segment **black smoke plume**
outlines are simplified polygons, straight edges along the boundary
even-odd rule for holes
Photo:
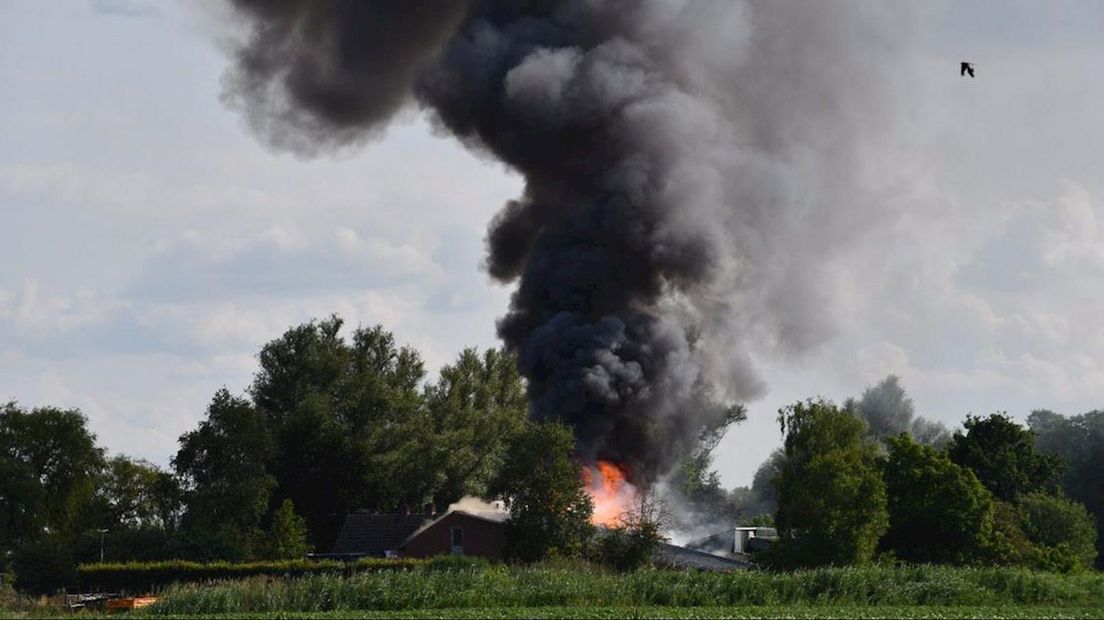
[[[307,156],[369,140],[398,112],[414,102],[469,148],[492,154],[525,177],[524,195],[506,205],[489,227],[487,270],[498,281],[519,283],[498,332],[516,353],[528,382],[533,417],[562,419],[574,427],[581,457],[624,463],[635,481],[648,483],[667,471],[703,435],[738,413],[730,404],[760,395],[763,387],[751,362],[753,351],[788,354],[814,345],[827,334],[832,310],[826,255],[853,215],[836,223],[830,209],[839,202],[859,203],[855,158],[869,127],[879,129],[885,72],[874,59],[899,45],[898,19],[870,4],[718,0],[238,0],[233,5],[250,30],[226,79],[225,99],[244,110],[252,127],[273,145]]]

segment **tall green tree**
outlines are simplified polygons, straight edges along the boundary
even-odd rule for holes
[[[342,320],[335,316],[295,326],[264,346],[258,356],[260,367],[249,390],[256,434],[268,442],[253,463],[262,463],[263,483],[256,488],[272,488],[260,513],[251,512],[250,523],[267,522],[286,499],[291,501],[307,526],[313,548],[329,549],[345,515],[358,510],[386,512],[420,509],[432,503],[442,507],[467,494],[484,494],[503,459],[507,439],[523,424],[527,404],[514,359],[502,351],[463,351],[456,362],[443,368],[438,382],[426,387],[424,363],[416,350],[398,345],[393,335],[380,326],[354,329],[346,338]],[[181,458],[195,451],[183,444]]]
[[[454,502],[464,495],[486,496],[493,479],[503,464],[508,441],[525,424],[528,402],[514,357],[502,349],[488,349],[481,356],[476,349],[464,349],[455,363],[442,368],[438,381],[426,389],[425,398],[432,424],[432,457],[421,459],[437,468],[440,481],[434,493],[434,503],[442,507]]]
[[[506,523],[507,555],[527,563],[551,557],[574,557],[582,553],[593,532],[590,520],[594,506],[584,487],[580,466],[573,460],[574,438],[570,429],[562,424],[548,422],[544,423],[529,423],[513,437],[494,489],[505,501],[511,515]]]
[[[159,529],[167,531],[175,530],[181,516],[183,497],[179,482],[173,475],[146,461],[132,459],[124,455],[118,455],[108,460],[97,486],[96,498],[104,507],[106,519],[105,525],[113,529]]]
[[[888,526],[885,488],[878,465],[876,446],[868,440],[865,423],[825,400],[810,400],[779,410],[779,422],[785,435],[783,467],[776,481],[779,506],[776,520],[780,538],[772,552],[772,562],[785,567],[862,564],[872,559],[879,539]]]
[[[888,453],[884,463],[884,476],[888,501],[889,527],[881,542],[881,547],[892,552],[901,559],[919,563],[943,563],[966,564],[982,561],[992,535],[994,512],[993,497],[970,471],[955,464],[942,452],[918,443],[905,433],[888,440]]]
[[[203,545],[211,538],[218,539],[220,548],[209,552],[217,557],[224,554],[235,556],[227,559],[237,559],[252,556],[251,542],[255,539],[268,509],[269,501],[275,481],[268,471],[268,464],[273,455],[273,444],[264,415],[247,400],[231,395],[225,388],[216,393],[208,408],[206,417],[196,430],[184,434],[180,439],[180,449],[171,461],[183,484],[187,499],[187,508],[183,523],[190,533],[189,539]]]
[[[999,499],[1014,503],[1024,494],[1046,490],[1057,480],[1062,468],[1060,459],[1040,453],[1035,446],[1035,438],[1032,432],[1016,423],[1005,414],[993,414],[985,418],[969,416],[964,423],[966,433],[956,432],[948,448],[948,454],[951,460],[959,465],[970,469],[987,488]]]
[[[421,383],[425,375],[423,361],[414,349],[396,346],[394,336],[379,326],[354,330],[350,343],[341,334],[342,320],[336,316],[292,328],[264,346],[259,356],[260,367],[250,391],[257,406],[265,415],[276,446],[271,471],[276,480],[275,501],[292,500],[308,524],[315,548],[328,548],[344,514],[360,509],[391,511],[418,507],[431,501],[438,481],[435,471],[426,468],[434,462],[426,456],[432,436],[432,422],[422,400]]]
[[[1096,567],[1104,569],[1104,474],[1104,411],[1093,411],[1079,415],[1066,417],[1050,411],[1040,410],[1032,413],[1028,419],[1028,425],[1036,435],[1038,449],[1042,452],[1061,458],[1064,464],[1061,485],[1066,495],[1083,504],[1094,517],[1098,533],[1096,545],[1097,552]]]
[[[10,551],[14,545],[36,540],[48,532],[56,537],[71,538],[90,526],[92,515],[89,510],[104,463],[104,451],[95,444],[95,436],[87,429],[87,420],[78,410],[44,407],[28,411],[13,403],[0,406],[0,553]]]

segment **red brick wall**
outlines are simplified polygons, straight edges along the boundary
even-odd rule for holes
[[[505,539],[503,523],[492,522],[457,512],[453,512],[440,519],[408,541],[403,550],[403,556],[421,558],[451,554],[451,542],[452,528],[461,528],[463,532],[463,555],[493,558],[501,558]]]

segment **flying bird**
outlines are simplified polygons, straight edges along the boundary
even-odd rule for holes
[[[960,62],[960,76],[964,76],[968,73],[971,78],[975,78],[975,74],[974,70],[973,63],[967,62]]]

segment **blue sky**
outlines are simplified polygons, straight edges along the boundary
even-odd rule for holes
[[[335,158],[305,160],[266,151],[219,100],[226,31],[217,3],[0,0],[0,399],[80,407],[108,449],[167,464],[178,436],[195,425],[214,391],[224,385],[237,392],[248,384],[260,346],[297,322],[338,312],[352,325],[381,323],[421,350],[434,370],[467,346],[496,345],[493,322],[505,310],[510,290],[491,283],[480,267],[486,223],[502,203],[518,194],[522,182],[502,166],[476,157],[411,113],[377,142]],[[774,411],[788,401],[819,394],[842,401],[892,372],[900,375],[920,414],[955,426],[969,412],[1007,411],[1020,418],[1038,406],[1074,413],[1102,406],[1104,392],[1104,206],[1104,33],[1104,8],[1096,2],[973,2],[933,5],[922,13],[895,121],[902,139],[891,163],[896,173],[884,220],[866,226],[834,259],[832,336],[801,355],[752,350],[769,390],[719,448],[718,465],[728,484],[744,483],[779,440]],[[956,63],[963,58],[977,62],[977,80],[959,79]]]

